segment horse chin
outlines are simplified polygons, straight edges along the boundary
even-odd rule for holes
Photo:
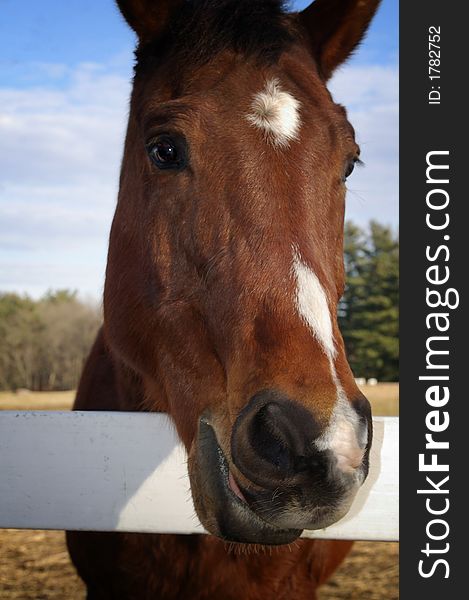
[[[279,528],[260,518],[250,507],[230,473],[228,462],[218,443],[214,429],[206,419],[202,418],[199,423],[198,438],[189,457],[189,469],[191,481],[191,488],[195,507],[199,518],[204,526],[209,532],[227,541],[267,545],[275,545],[288,544],[297,539],[302,533],[302,529]]]

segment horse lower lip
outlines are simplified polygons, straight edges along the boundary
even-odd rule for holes
[[[245,497],[238,485],[231,472],[230,470],[229,474],[229,478],[228,481],[230,489],[231,489],[236,496],[240,498],[243,502],[247,502]]]
[[[207,497],[219,529],[218,535],[230,541],[271,545],[286,544],[290,543],[301,535],[302,530],[294,529],[282,529],[268,523],[262,519],[250,508],[240,490],[241,497],[233,487],[238,487],[233,477],[230,486],[230,473],[227,461],[219,445],[213,428],[204,418],[199,421],[199,431],[197,451],[197,466],[203,486],[203,495]]]

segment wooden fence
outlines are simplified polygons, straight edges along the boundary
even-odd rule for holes
[[[204,531],[197,518],[191,501],[185,451],[179,442],[167,415],[145,413],[0,411],[0,527],[13,528],[151,532],[191,534]],[[369,476],[359,493],[348,515],[336,524],[324,530],[303,533],[308,537],[367,540],[398,540],[398,418],[378,417],[374,419],[374,442],[371,452]]]

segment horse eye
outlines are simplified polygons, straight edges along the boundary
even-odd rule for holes
[[[147,151],[150,158],[154,165],[160,169],[182,169],[185,165],[185,158],[184,151],[181,144],[167,136],[160,136],[147,144]]]
[[[351,175],[354,170],[356,162],[358,162],[357,158],[348,161],[343,177],[343,181],[345,182],[347,178]]]

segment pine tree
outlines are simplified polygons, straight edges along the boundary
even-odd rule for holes
[[[346,225],[345,240],[346,290],[340,307],[339,318],[348,356],[352,369],[357,376],[369,378],[374,377],[383,381],[394,381],[398,379],[398,285],[399,247],[398,240],[391,229],[372,221],[369,226],[369,232],[365,232],[351,222]]]

